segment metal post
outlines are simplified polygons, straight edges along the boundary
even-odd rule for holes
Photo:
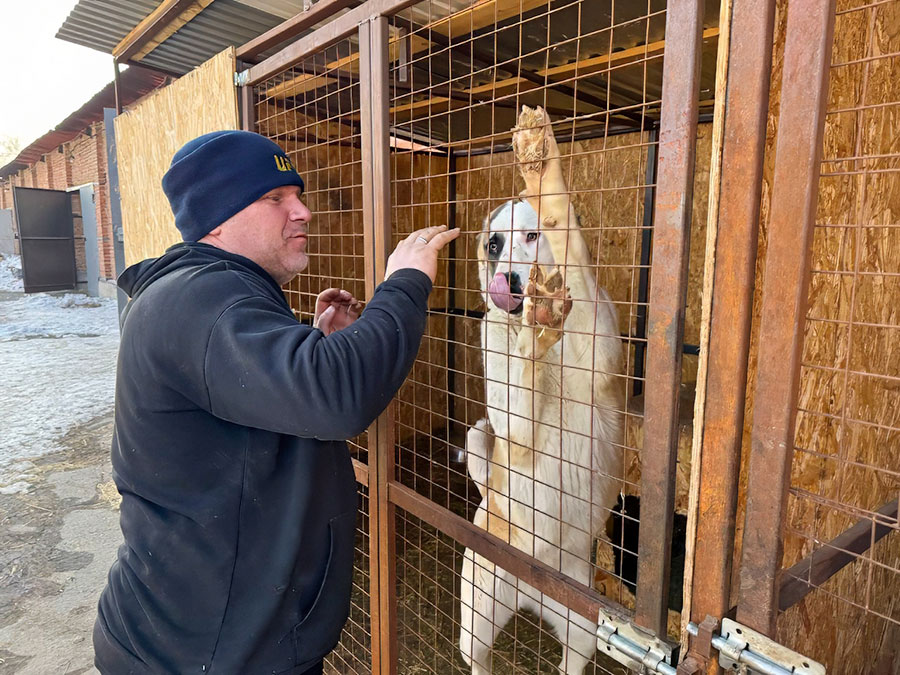
[[[639,539],[638,576],[635,622],[662,637],[666,634],[667,605],[673,520],[682,353],[697,122],[703,3],[698,0],[671,0],[668,6],[666,24],[666,50],[663,74],[662,105],[659,140],[658,178],[656,192],[647,351],[647,388],[645,394],[641,490],[641,526]]]
[[[391,244],[388,85],[388,20],[384,17],[373,17],[359,24],[361,134],[363,177],[363,212],[366,259],[366,294],[371,297],[377,282],[383,279]],[[381,675],[395,675],[397,666],[395,507],[389,500],[388,485],[395,477],[394,460],[395,437],[394,416],[395,404],[391,403],[369,430],[370,574],[370,596],[372,639],[372,672]]]
[[[836,0],[792,0],[788,13],[784,57],[784,70],[760,326],[760,339],[751,442],[751,455],[737,620],[766,635],[773,635],[778,607],[778,580],[782,556],[782,537],[794,444],[794,432],[808,286],[810,253],[815,218]]]
[[[115,57],[113,60],[114,68],[114,85],[115,107],[116,116],[122,112],[119,89],[120,77],[119,62]]]
[[[729,610],[738,489],[755,274],[763,157],[765,146],[775,4],[774,0],[735,0],[732,7],[727,82],[715,253],[708,353],[707,385],[699,476],[698,518],[694,559],[695,570],[690,618],[699,624],[706,616],[724,617]]]
[[[116,277],[124,271],[126,264],[124,248],[124,233],[121,209],[117,155],[117,147],[114,121],[117,114],[115,110],[108,108],[104,108],[104,127],[106,138],[107,166],[107,179],[109,190],[110,213],[112,222],[114,258]],[[117,288],[118,311],[120,318],[128,299],[127,294],[122,290]]]

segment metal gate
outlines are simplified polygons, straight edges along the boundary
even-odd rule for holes
[[[35,188],[13,187],[13,199],[22,259],[24,289],[26,293],[70,289],[75,289],[76,277],[74,234],[71,199],[68,192]]]
[[[867,50],[834,65],[878,84],[877,94],[826,105],[835,0],[791,0],[787,22],[774,187],[763,240],[764,284],[755,271],[776,3],[750,0],[718,1],[368,0],[239,74],[243,124],[280,142],[305,178],[311,212],[310,267],[285,289],[300,320],[311,320],[316,292],[331,285],[371,298],[394,243],[419,227],[445,223],[465,231],[443,258],[430,301],[427,332],[409,380],[384,415],[352,447],[361,500],[352,620],[327,667],[332,672],[420,673],[537,672],[624,672],[627,667],[667,673],[685,673],[715,671],[718,650],[724,666],[753,663],[760,672],[816,672],[817,663],[777,649],[765,636],[808,654],[812,648],[785,611],[850,563],[866,563],[864,597],[842,598],[893,636],[899,620],[893,605],[878,605],[877,588],[890,589],[898,575],[894,549],[876,546],[887,534],[896,548],[896,422],[888,407],[868,416],[846,403],[853,388],[900,377],[857,363],[833,348],[830,362],[809,363],[810,323],[849,333],[895,329],[894,316],[865,319],[846,311],[805,319],[825,117],[856,116],[856,147],[830,146],[839,175],[883,178],[896,172],[896,150],[863,143],[864,120],[900,106],[878,67],[898,54],[875,28],[897,0],[837,9],[839,20],[865,23]],[[537,388],[539,360],[489,343],[481,331],[497,321],[483,274],[495,234],[529,241],[503,209],[519,198],[527,166],[513,136],[530,127],[521,106],[547,111],[561,182],[525,194],[544,232],[548,194],[571,203],[581,223],[567,222],[566,241],[583,250],[553,261],[564,275],[584,274],[609,292],[584,299],[594,313],[581,363],[560,343],[557,382],[601,375],[616,395],[602,400],[564,389]],[[861,503],[797,484],[803,453],[842,471],[869,470],[883,488]],[[813,369],[843,378],[841,412],[804,409],[799,394]],[[348,3],[335,0],[237,50],[249,60]],[[794,439],[835,422],[842,424],[835,459]],[[872,292],[859,257],[857,267],[815,271],[850,280],[837,294]],[[577,489],[580,474],[616,484],[620,498],[601,502]],[[566,420],[586,405],[622,427],[621,436],[604,435],[595,418],[576,424]],[[622,341],[622,364],[599,364],[596,341]],[[862,434],[882,434],[887,460],[860,451]],[[698,146],[713,154],[709,177],[693,175]],[[815,513],[801,529],[788,513],[805,501]],[[491,420],[485,456],[472,455],[486,420]],[[716,102],[716,119],[698,132],[698,118]],[[602,329],[596,313],[610,306],[617,319]],[[507,482],[507,492],[479,477],[478,468]],[[495,422],[512,400],[519,402],[505,427]],[[735,605],[740,626],[703,621],[727,617]],[[531,387],[511,380],[512,368],[521,368]],[[761,316],[754,343],[754,285]],[[755,407],[745,421],[747,378]],[[897,272],[877,269],[878,278],[889,284]],[[510,263],[505,271],[509,295],[515,295]],[[561,545],[565,530],[581,548]],[[594,443],[614,449],[599,459]],[[510,459],[519,450],[533,468]],[[518,507],[531,527],[509,515]],[[584,456],[564,455],[588,443]],[[581,534],[567,531],[581,517]],[[819,516],[827,506],[841,517]]]

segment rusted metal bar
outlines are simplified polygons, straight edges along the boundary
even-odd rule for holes
[[[834,22],[835,0],[793,0],[788,10],[783,80],[760,325],[760,340],[751,441],[750,467],[737,620],[755,630],[773,636],[778,606],[778,577],[782,556],[782,535],[793,454],[795,421],[809,278],[810,251],[815,217]]]
[[[369,469],[367,465],[354,458],[351,460],[357,482],[364,486],[369,487]]]
[[[890,532],[900,531],[898,520],[898,500],[894,499],[880,508],[875,518],[864,518],[847,530],[790,568],[782,571],[779,596],[779,610],[783,611],[794,605],[816,588],[820,586],[842,569],[852,562]]]
[[[570,577],[536,559],[512,545],[474,525],[464,518],[446,509],[398,482],[391,482],[389,486],[389,496],[392,503],[433,526],[541,592],[563,604],[571,610],[593,622],[597,621],[601,609],[607,611],[624,620],[629,620],[630,612],[625,608],[601,595],[591,588],[575,581]]]
[[[378,281],[383,280],[391,243],[388,87],[388,23],[385,17],[374,17],[359,24],[360,76],[360,101],[363,180],[363,216],[366,250],[366,295],[370,298]],[[381,675],[394,675],[397,669],[396,576],[395,509],[388,498],[388,483],[394,479],[395,428],[394,424],[395,404],[391,403],[369,430],[370,578],[370,597],[372,672]]]
[[[387,16],[415,4],[420,0],[369,0],[363,4],[329,22],[312,33],[300,39],[258,64],[249,69],[249,84],[255,84],[285,70],[313,52],[319,51],[354,33],[361,24],[375,17]]]
[[[690,619],[698,623],[707,616],[724,617],[729,610],[739,477],[755,273],[763,158],[765,147],[775,5],[775,0],[735,0],[732,7],[722,156],[709,335],[705,405],[699,476],[698,520],[695,544],[693,586]]]
[[[664,65],[651,276],[644,424],[644,441],[641,457],[641,528],[639,537],[638,574],[635,622],[659,636],[665,636],[673,520],[682,354],[695,151],[699,101],[699,82],[703,10],[703,3],[697,0],[670,0],[666,21],[666,51]]]
[[[248,131],[256,131],[256,101],[255,88],[251,85],[248,85],[239,87],[240,118],[241,128]]]
[[[312,6],[237,48],[235,53],[237,58],[249,61],[263,52],[301,34],[307,29],[329,18],[341,10],[351,6],[359,4],[358,0],[321,0]]]

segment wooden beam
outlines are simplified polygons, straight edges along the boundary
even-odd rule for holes
[[[128,61],[150,40],[160,31],[192,4],[195,0],[164,0],[158,7],[135,26],[113,49],[112,54],[120,62]]]
[[[839,571],[852,562],[858,559],[877,542],[889,533],[898,531],[898,500],[894,499],[884,505],[871,517],[864,518],[831,541],[814,550],[809,556],[788,569],[782,571],[780,577],[780,590],[778,598],[779,611],[784,611],[798,602],[809,593],[822,585]]]
[[[194,0],[192,4],[166,25],[147,42],[131,59],[135,61],[140,61],[181,28],[192,20],[211,4],[215,0]]]
[[[241,60],[248,61],[265,51],[281,43],[298,36],[309,28],[329,18],[341,10],[359,4],[359,0],[321,0],[306,10],[295,15],[291,18],[241,46],[236,49],[236,57]]]
[[[537,71],[537,75],[543,78],[554,78],[575,75],[579,76],[599,71],[613,65],[620,65],[625,62],[631,62],[650,55],[665,52],[665,39],[648,44],[634,47],[610,54],[606,54],[571,63],[544,69]],[[524,77],[511,77],[506,79],[481,85],[468,91],[474,94],[506,88],[515,87],[533,88],[537,84]],[[719,27],[707,29],[703,32],[703,40],[718,38]]]

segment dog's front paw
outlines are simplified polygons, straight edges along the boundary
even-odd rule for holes
[[[533,109],[523,105],[517,121],[517,126],[513,128],[513,145],[516,158],[519,163],[521,172],[527,183],[545,173],[549,162],[559,160],[559,151],[550,124],[550,120],[545,110],[539,107]]]
[[[573,301],[568,288],[564,285],[564,281],[559,269],[555,267],[547,276],[536,262],[531,269],[523,303],[523,325],[533,327],[537,332],[534,357],[543,356],[550,347],[561,339],[564,322],[571,310]]]

